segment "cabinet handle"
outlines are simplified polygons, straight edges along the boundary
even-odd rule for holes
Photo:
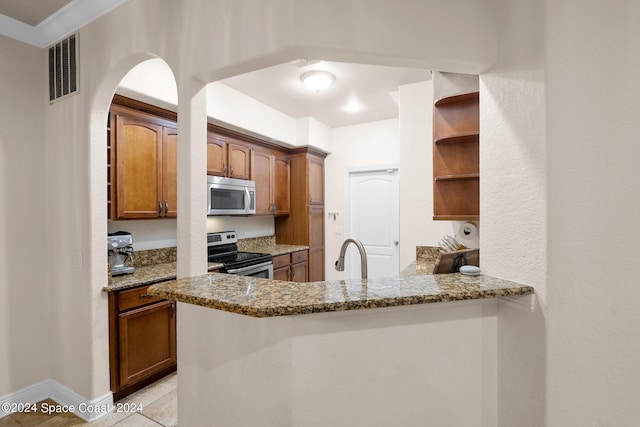
[[[153,296],[147,293],[143,294],[142,294],[138,297],[141,298],[149,298],[153,297]]]
[[[162,216],[162,205],[161,201],[158,201],[158,215],[161,216]]]
[[[234,167],[235,166],[231,165],[230,170],[231,175],[235,174],[234,173]]]
[[[167,216],[169,211],[169,206],[168,201],[165,200],[165,216]]]
[[[312,203],[312,196],[310,193],[309,198],[309,203]]]
[[[170,313],[171,317],[174,317],[175,313],[175,309],[176,309],[175,305],[175,301],[171,301],[171,311]]]
[[[290,267],[291,275],[291,280],[292,282],[295,276],[295,269],[294,271],[293,266]]]
[[[223,175],[226,175],[227,170],[227,166],[225,162],[223,162]]]

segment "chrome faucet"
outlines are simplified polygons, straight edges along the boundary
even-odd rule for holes
[[[335,263],[335,267],[337,271],[344,271],[344,263],[345,253],[347,248],[350,243],[354,243],[358,249],[360,253],[361,263],[361,269],[362,279],[365,280],[367,279],[367,263],[366,252],[364,247],[362,243],[358,240],[349,238],[345,240],[341,247],[340,254],[338,259]]]

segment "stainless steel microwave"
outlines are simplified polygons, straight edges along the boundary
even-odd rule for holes
[[[213,176],[207,176],[208,206],[208,216],[221,215],[248,215],[256,213],[255,190],[255,181]]]

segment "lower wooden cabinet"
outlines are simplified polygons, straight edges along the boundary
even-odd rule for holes
[[[176,370],[177,364],[176,339],[176,303],[149,295],[147,291],[148,285],[109,293],[110,372],[111,386],[115,401]]]
[[[274,279],[278,280],[298,282],[308,282],[308,251],[306,250],[285,254],[273,257]]]

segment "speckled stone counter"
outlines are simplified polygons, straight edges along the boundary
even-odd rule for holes
[[[238,248],[240,251],[270,254],[274,256],[282,255],[303,250],[307,250],[309,246],[282,244],[277,244],[276,241],[275,236],[265,236],[263,237],[243,239],[238,241]]]
[[[308,249],[308,246],[298,245],[276,244],[275,245],[263,246],[255,247],[253,250],[254,252],[270,254],[274,256],[282,255],[286,254],[300,251]]]
[[[175,247],[137,251],[134,254],[136,269],[134,273],[112,277],[111,282],[108,286],[103,287],[103,291],[109,292],[176,279],[176,260],[177,252]],[[274,235],[265,237],[253,238],[239,241],[239,249],[243,251],[264,253],[276,256],[308,249],[308,246],[298,245],[276,244]],[[208,262],[208,271],[222,268],[223,264]]]
[[[152,284],[170,280],[175,280],[177,276],[176,262],[168,262],[159,264],[136,267],[135,273],[111,277],[111,283],[107,286],[103,287],[103,291],[111,292],[139,286]],[[223,264],[215,263],[208,263],[208,269],[209,271],[221,268]]]
[[[213,273],[159,284],[149,287],[149,293],[169,299],[192,304],[255,317],[268,317],[396,306],[532,294],[532,287],[488,276],[465,276],[459,273],[434,275],[420,274],[406,274],[390,278],[362,280],[351,280],[298,283]]]

